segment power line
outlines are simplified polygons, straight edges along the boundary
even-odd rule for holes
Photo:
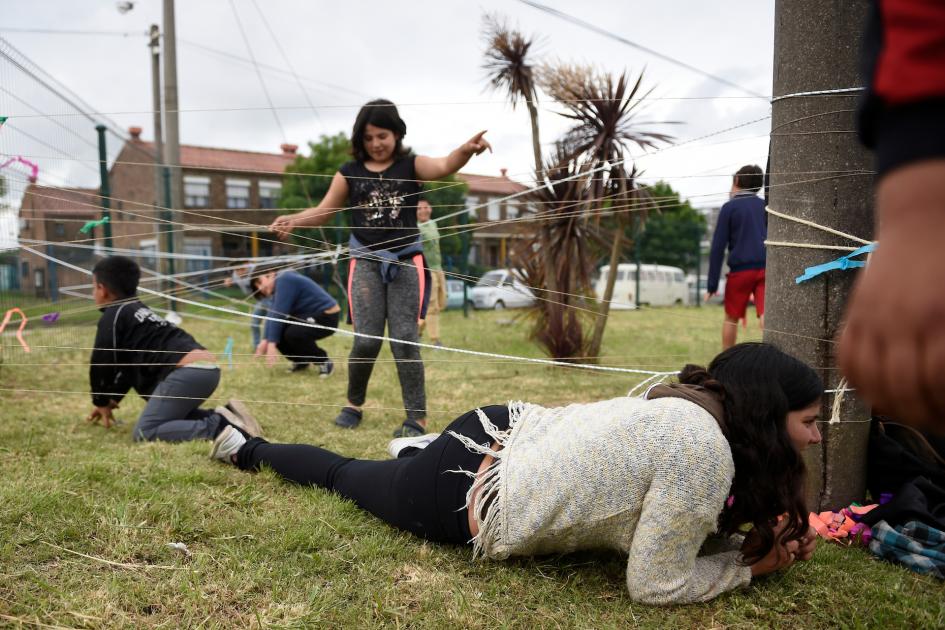
[[[11,32],[29,34],[75,35],[94,36],[120,36],[124,37],[137,36],[148,36],[146,31],[95,30],[73,29],[57,29],[2,27],[0,32]]]
[[[708,72],[675,58],[633,41],[571,15],[532,0],[519,0],[519,2],[591,31],[647,53],[658,58],[743,92],[753,97],[768,101],[771,97],[762,95],[722,77]]]

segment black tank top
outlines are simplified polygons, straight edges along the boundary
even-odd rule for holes
[[[354,235],[360,242],[372,250],[387,249],[398,249],[415,241],[418,237],[416,210],[417,199],[423,185],[416,181],[415,154],[398,158],[384,171],[378,173],[368,170],[361,162],[351,161],[343,165],[339,170],[346,179],[349,190],[348,204],[351,208],[351,228]]]

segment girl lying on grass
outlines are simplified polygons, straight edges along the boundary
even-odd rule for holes
[[[679,373],[680,384],[652,386],[644,398],[623,398],[550,409],[526,403],[484,407],[458,417],[442,434],[394,439],[389,446],[393,460],[371,461],[346,458],[315,446],[269,443],[227,427],[214,442],[212,456],[251,471],[267,466],[290,482],[330,489],[392,525],[432,541],[473,545],[474,555],[498,559],[591,549],[615,549],[628,554],[627,586],[633,600],[651,604],[675,604],[706,600],[813,555],[815,539],[807,524],[804,490],[805,467],[799,452],[821,440],[817,425],[823,386],[813,369],[770,345],[755,343],[736,345],[715,358],[706,370],[689,364]],[[700,553],[709,536],[718,533],[725,550],[711,554]],[[753,526],[743,540],[734,536],[745,523]]]

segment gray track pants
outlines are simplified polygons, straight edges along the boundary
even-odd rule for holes
[[[137,441],[148,441],[159,440],[172,442],[215,438],[222,418],[215,412],[198,408],[214,392],[220,381],[220,370],[185,366],[173,370],[154,390],[133,431],[133,438]]]
[[[418,323],[421,299],[421,281],[423,270],[405,265],[401,267],[395,279],[387,285],[382,281],[379,262],[365,259],[352,260],[349,269],[349,297],[352,322],[357,333],[383,336],[386,321],[391,338],[415,342],[419,339]],[[419,347],[391,342],[391,349],[395,359],[407,418],[412,421],[426,418],[424,371]],[[349,359],[348,400],[359,407],[365,402],[368,382],[382,344],[380,340],[356,337]]]

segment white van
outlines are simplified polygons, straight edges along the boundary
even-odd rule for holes
[[[689,289],[684,272],[681,268],[663,265],[643,264],[640,268],[640,304],[655,306],[682,305],[688,303]],[[611,309],[631,309],[636,307],[636,264],[624,263],[618,265],[611,305]],[[595,290],[598,300],[603,300],[610,265],[605,265],[600,270],[600,275],[595,286]]]

